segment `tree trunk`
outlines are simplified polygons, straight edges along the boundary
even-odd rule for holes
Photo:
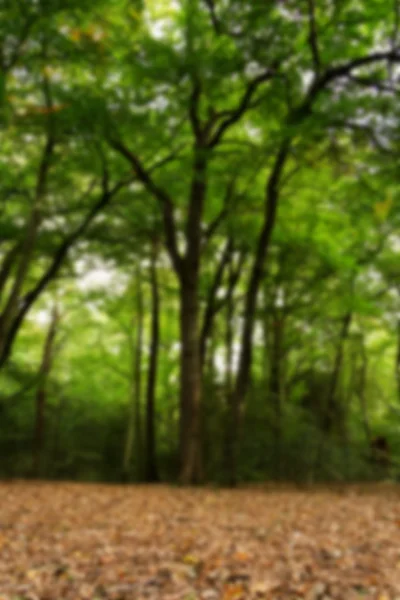
[[[47,268],[29,291],[22,296],[17,303],[13,303],[13,313],[16,306],[18,309],[11,322],[6,322],[6,319],[0,317],[0,369],[5,365],[10,355],[17,335],[28,313],[33,305],[50,283],[58,274],[68,253],[73,246],[88,229],[96,217],[108,204],[113,197],[126,185],[126,181],[121,181],[110,190],[105,186],[99,198],[75,229],[69,234],[64,239],[53,254],[53,258]],[[20,251],[23,252],[23,246]]]
[[[18,311],[22,287],[25,281],[31,262],[38,231],[40,219],[39,211],[34,207],[29,218],[23,243],[21,246],[21,252],[16,255],[18,262],[15,273],[14,279],[2,312],[0,315],[0,356],[4,353],[6,349],[9,334],[15,315]]]
[[[232,455],[231,457],[232,447],[231,432],[233,412],[232,405],[233,367],[234,320],[235,310],[234,296],[235,283],[235,275],[232,262],[232,256],[230,256],[228,265],[229,273],[229,279],[227,292],[226,311],[225,338],[226,362],[225,387],[226,401],[226,417],[223,456],[223,462],[226,473],[228,473],[232,462]]]
[[[223,251],[221,259],[217,266],[213,281],[210,287],[206,303],[201,331],[200,342],[200,351],[201,365],[203,369],[206,359],[208,341],[212,334],[215,318],[222,305],[221,302],[217,302],[217,296],[222,284],[225,270],[231,260],[231,256],[233,251],[233,245],[231,240],[228,241]]]
[[[317,448],[316,457],[313,478],[322,464],[326,438],[333,426],[334,412],[336,400],[336,394],[343,361],[345,343],[347,339],[353,314],[349,312],[342,318],[342,324],[339,336],[334,363],[327,394],[324,413],[322,421],[320,440]]]
[[[143,319],[144,315],[143,304],[143,294],[140,267],[140,263],[136,270],[136,333],[136,339],[132,351],[132,372],[131,393],[130,406],[126,438],[123,460],[123,477],[127,482],[130,478],[133,450],[135,445],[136,473],[136,480],[140,479],[142,472],[142,451],[141,406],[142,376],[141,370],[142,366],[143,330]]]
[[[269,400],[272,404],[274,415],[273,427],[274,433],[274,457],[275,477],[277,480],[281,479],[282,473],[282,404],[283,400],[282,393],[283,389],[282,356],[282,348],[284,325],[284,321],[282,315],[276,314],[272,321],[272,337],[271,354],[269,358],[270,371],[269,382]]]
[[[35,477],[41,477],[43,469],[43,452],[45,436],[45,418],[47,394],[47,384],[52,365],[54,354],[54,342],[57,331],[59,320],[59,314],[56,305],[52,312],[51,320],[44,346],[40,370],[40,376],[39,383],[36,395],[36,411],[32,460],[32,472]]]
[[[198,287],[182,284],[181,291],[180,326],[181,342],[180,387],[180,456],[181,468],[180,479],[182,484],[193,484],[200,483],[203,477],[203,469],[201,451],[201,404],[202,382],[201,371],[200,342],[198,328]]]
[[[2,297],[4,290],[12,271],[12,269],[18,257],[18,254],[21,248],[21,244],[18,240],[6,253],[3,258],[0,270],[0,305],[1,303]]]
[[[0,357],[6,354],[9,341],[15,317],[18,312],[23,286],[27,277],[33,256],[41,219],[41,203],[46,193],[47,182],[55,145],[50,125],[39,166],[37,175],[35,195],[31,211],[27,222],[25,235],[21,244],[20,251],[16,251],[17,267],[16,265],[14,280],[11,286],[7,300],[5,301],[4,308],[0,316]],[[6,277],[8,277],[7,270],[7,265],[5,265]],[[15,260],[12,256],[11,261]]]
[[[252,267],[245,300],[244,317],[244,323],[241,338],[241,349],[237,376],[231,399],[231,408],[230,431],[229,435],[230,441],[228,479],[231,486],[237,485],[238,473],[237,474],[241,422],[244,403],[250,380],[252,360],[253,333],[255,320],[258,294],[262,280],[264,268],[276,219],[279,196],[279,186],[281,178],[290,151],[290,139],[283,141],[275,159],[273,167],[267,182],[265,194],[264,221],[257,243],[257,248]]]
[[[218,428],[219,422],[216,404],[218,400],[218,390],[216,386],[215,357],[216,341],[212,331],[207,344],[206,362],[202,367],[203,395],[202,408],[202,429],[201,433],[202,453],[204,472],[207,473],[206,468],[211,466],[211,472],[214,470],[215,460],[216,425]]]
[[[151,259],[150,275],[152,306],[151,338],[150,349],[149,368],[147,386],[146,413],[146,442],[145,473],[146,481],[151,482],[155,482],[159,480],[156,455],[155,409],[155,395],[157,375],[159,343],[159,323],[160,305],[159,290],[157,274],[157,249],[154,243]]]
[[[180,480],[182,484],[196,484],[202,481],[203,477],[201,430],[202,367],[201,360],[201,337],[199,327],[199,287],[202,233],[202,218],[207,187],[207,164],[204,148],[198,146],[195,150],[188,216],[186,226],[186,242],[187,246],[180,272],[180,329],[181,343],[180,384]]]
[[[400,319],[398,319],[397,324],[397,347],[396,360],[395,371],[397,387],[398,398],[400,402]]]
[[[365,345],[364,335],[362,335],[360,343],[360,351],[361,363],[357,388],[357,393],[359,398],[364,430],[368,449],[368,452],[370,452],[372,441],[371,427],[369,422],[368,409],[366,397],[366,389],[368,365],[368,358]]]
[[[67,400],[63,393],[60,398],[56,409],[56,413],[54,418],[52,449],[51,453],[52,457],[52,473],[57,476],[57,463],[60,457],[61,442],[60,441],[62,428],[61,426],[64,414],[64,411]]]
[[[348,381],[343,381],[342,400],[341,407],[340,432],[341,440],[340,438],[344,466],[343,471],[345,480],[348,481],[351,476],[351,472],[350,468],[351,464],[351,447],[350,430],[348,426],[348,416],[349,418],[354,393],[357,383],[357,353],[358,349],[354,347],[354,344],[351,344],[349,358],[348,357],[349,374]]]

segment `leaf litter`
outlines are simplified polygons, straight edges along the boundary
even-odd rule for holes
[[[0,484],[0,600],[250,600],[257,599],[280,600],[400,600],[400,494],[396,486],[352,486],[335,489],[298,490],[281,487],[253,488],[237,490],[189,489],[164,486],[117,486],[63,483],[12,482]]]

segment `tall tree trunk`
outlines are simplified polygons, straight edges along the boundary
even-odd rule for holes
[[[400,402],[400,319],[398,319],[397,324],[397,349],[396,358],[395,371],[397,387],[398,398]]]
[[[218,417],[216,409],[216,403],[218,399],[218,390],[216,384],[215,353],[216,349],[216,340],[212,331],[208,340],[206,358],[206,362],[202,367],[203,391],[202,414],[202,434],[201,436],[204,471],[209,467],[213,470],[215,462],[215,450],[216,428]]]
[[[272,321],[272,329],[271,334],[272,338],[271,353],[269,360],[270,373],[269,378],[269,400],[272,404],[274,416],[273,426],[274,434],[274,457],[275,477],[278,481],[282,475],[282,429],[283,377],[283,368],[282,364],[283,352],[282,345],[283,341],[284,323],[283,316],[276,314]]]
[[[43,150],[37,174],[35,195],[32,208],[27,222],[25,235],[20,248],[20,252],[16,251],[17,266],[16,266],[14,279],[10,289],[8,297],[4,304],[4,308],[0,316],[0,356],[5,354],[10,334],[15,317],[18,312],[23,286],[27,277],[33,256],[41,219],[41,203],[46,193],[47,182],[54,150],[55,143],[50,124],[46,141]],[[14,257],[10,258],[13,262]]]
[[[234,294],[238,276],[237,278],[233,266],[232,256],[230,254],[228,268],[229,275],[226,304],[226,319],[225,336],[226,358],[226,370],[225,385],[227,398],[229,398],[232,390],[233,374],[233,361],[234,323],[235,309]]]
[[[225,344],[226,360],[225,386],[226,404],[226,412],[223,457],[223,463],[226,473],[228,473],[232,462],[231,423],[233,415],[232,400],[233,373],[234,339],[234,323],[235,311],[234,292],[237,279],[235,279],[235,272],[233,266],[232,255],[230,255],[228,266],[229,277],[226,302]]]
[[[18,240],[6,253],[3,258],[2,263],[0,269],[0,303],[1,305],[2,296],[6,285],[8,281],[17,258],[18,258],[18,254],[21,248],[21,244]]]
[[[201,363],[202,369],[205,363],[207,351],[207,344],[212,333],[215,318],[223,303],[217,301],[217,296],[222,284],[225,270],[231,258],[233,250],[233,245],[231,240],[228,240],[216,269],[212,283],[210,286],[206,303],[203,319],[200,338],[200,351]]]
[[[363,333],[360,342],[360,350],[359,352],[361,360],[357,389],[357,393],[359,398],[364,430],[369,453],[371,449],[372,439],[371,429],[369,421],[368,409],[366,397],[366,389],[368,366],[368,358],[365,345],[365,338]]]
[[[15,315],[18,311],[22,287],[25,281],[31,262],[38,231],[40,219],[38,210],[34,208],[31,214],[27,225],[25,237],[21,248],[21,252],[16,256],[19,260],[9,294],[0,317],[0,355],[5,352],[8,337]]]
[[[198,292],[197,285],[182,285],[181,292],[180,324],[181,342],[180,389],[180,454],[181,466],[180,481],[185,484],[202,482],[203,474],[203,469],[201,451],[201,405],[202,383],[201,371],[200,342],[198,328]]]
[[[54,253],[51,262],[30,290],[22,296],[17,303],[12,304],[12,311],[14,318],[11,320],[0,317],[0,369],[5,365],[10,355],[17,335],[27,315],[31,308],[50,283],[58,274],[68,253],[73,246],[88,229],[98,214],[108,205],[110,201],[121,189],[127,185],[126,180],[122,180],[111,189],[108,188],[107,178],[105,176],[103,184],[103,191],[95,203],[75,229],[64,238]],[[23,252],[23,246],[20,251]]]
[[[345,480],[349,481],[351,474],[350,468],[351,462],[351,446],[350,431],[348,425],[348,420],[352,403],[354,392],[356,388],[357,368],[357,353],[358,349],[351,344],[350,352],[348,361],[349,369],[349,377],[347,382],[343,380],[342,391],[342,397],[340,421],[340,440],[342,452],[344,469],[343,470]]]
[[[139,480],[142,474],[142,443],[141,410],[142,374],[143,329],[143,321],[144,315],[142,282],[140,269],[142,269],[138,263],[136,271],[136,312],[135,316],[136,326],[136,339],[132,349],[132,367],[131,396],[125,445],[123,459],[123,477],[125,481],[130,479],[133,450],[135,447],[136,479]]]
[[[188,216],[186,226],[186,242],[187,246],[180,273],[180,333],[181,337],[180,390],[180,481],[184,484],[196,484],[202,481],[203,475],[201,432],[202,367],[201,360],[201,338],[199,324],[199,290],[200,268],[202,236],[202,218],[207,187],[207,164],[204,147],[196,146],[195,153]]]
[[[152,317],[149,366],[147,386],[146,411],[146,442],[145,473],[146,481],[151,482],[157,482],[159,478],[156,455],[155,407],[155,395],[157,375],[159,343],[159,328],[160,302],[158,281],[157,274],[157,247],[155,242],[153,245],[150,268],[150,276],[152,307],[151,313]]]
[[[241,348],[238,371],[234,388],[232,392],[231,402],[230,435],[229,433],[230,442],[228,478],[230,485],[236,486],[238,477],[237,469],[238,463],[241,419],[244,403],[250,380],[252,359],[253,332],[254,328],[258,294],[262,280],[264,268],[275,224],[279,197],[279,186],[282,175],[290,151],[290,138],[283,141],[275,159],[273,167],[267,182],[265,194],[264,220],[260,235],[258,239],[256,252],[251,270],[250,277],[245,299],[244,322],[241,338]]]
[[[61,434],[61,426],[64,414],[64,411],[67,400],[63,393],[59,399],[54,418],[52,449],[51,451],[52,459],[52,473],[57,475],[57,463],[59,459],[60,455],[61,441],[60,442]]]
[[[322,463],[327,434],[329,434],[333,425],[334,412],[336,400],[336,394],[343,361],[345,343],[347,339],[353,314],[349,311],[343,318],[336,351],[334,363],[331,375],[325,403],[324,412],[319,443],[317,449],[313,478],[320,468]]]
[[[53,361],[54,353],[54,343],[59,321],[59,313],[56,305],[52,311],[51,320],[44,345],[40,369],[40,375],[38,387],[36,395],[36,411],[32,460],[32,471],[34,476],[39,477],[42,475],[43,465],[43,452],[45,436],[45,416],[47,396],[47,384]]]

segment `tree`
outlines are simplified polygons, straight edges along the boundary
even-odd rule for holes
[[[43,350],[42,359],[39,372],[39,382],[36,394],[36,414],[34,436],[32,471],[35,476],[38,477],[43,473],[43,453],[45,437],[45,420],[46,404],[48,380],[51,370],[55,352],[55,339],[57,332],[60,317],[58,309],[55,304],[51,314],[51,318]]]

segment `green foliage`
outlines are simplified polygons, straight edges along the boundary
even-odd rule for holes
[[[189,221],[199,207],[189,199],[200,182],[206,190],[198,224],[201,234],[198,289],[199,332],[215,291],[203,371],[202,427],[206,477],[225,482],[229,417],[252,273],[265,223],[272,231],[260,269],[253,338],[252,382],[243,408],[239,479],[363,479],[388,475],[371,469],[368,437],[380,433],[389,438],[395,465],[400,459],[397,404],[400,396],[398,227],[400,223],[398,172],[398,41],[394,15],[382,1],[288,2],[117,0],[105,2],[40,0],[2,3],[0,23],[0,293],[0,353],[7,328],[22,314],[8,362],[1,372],[0,476],[30,476],[40,372],[51,306],[58,304],[62,317],[56,335],[56,351],[46,379],[44,474],[50,477],[115,481],[122,477],[122,463],[133,405],[137,410],[142,448],[131,457],[128,478],[140,478],[145,454],[145,403],[150,360],[151,312],[151,261],[155,247],[161,318],[154,421],[161,478],[176,478],[180,416],[179,330],[183,277],[171,263],[170,237],[183,257],[195,233]],[[134,391],[139,288],[137,271],[144,289],[143,337],[140,399]],[[277,222],[267,195],[277,187]],[[22,310],[39,286],[37,296],[26,314]],[[194,172],[199,157],[207,164],[202,173]],[[235,359],[230,373],[228,367],[229,342]],[[285,149],[281,172],[275,173],[281,150]]]

